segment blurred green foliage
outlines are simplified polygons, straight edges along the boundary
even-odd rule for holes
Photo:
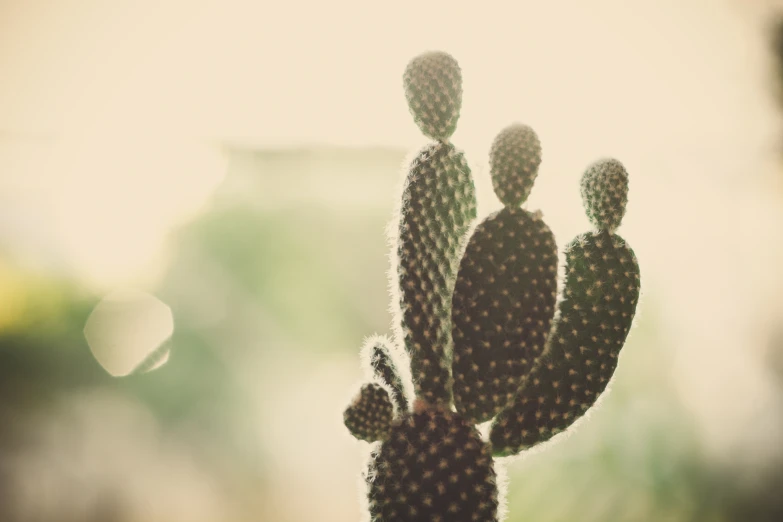
[[[353,366],[362,336],[369,332],[387,333],[391,318],[387,311],[387,246],[384,232],[393,201],[389,194],[397,182],[402,153],[388,151],[321,153],[238,153],[244,167],[232,170],[209,210],[171,236],[172,255],[166,273],[152,292],[173,309],[175,327],[169,360],[160,370],[112,379],[93,358],[81,332],[89,314],[101,296],[89,294],[75,281],[32,274],[7,262],[16,290],[0,299],[14,299],[21,314],[0,316],[0,490],[15,481],[17,468],[2,465],[13,455],[35,454],[39,444],[27,419],[56,410],[61,397],[85,390],[101,390],[129,398],[151,413],[163,434],[190,448],[201,466],[226,485],[224,493],[249,520],[263,511],[257,499],[274,493],[280,478],[273,465],[281,451],[268,437],[271,407],[280,401],[264,383],[286,378],[309,393],[313,408],[334,408],[335,423],[322,430],[343,430],[339,416],[342,403],[321,404],[319,391],[297,380],[297,361]],[[780,474],[770,476],[769,488],[742,489],[730,470],[718,468],[707,459],[686,409],[680,404],[670,370],[672,354],[661,347],[658,312],[666,305],[656,301],[654,290],[648,289],[641,316],[631,333],[610,393],[573,435],[558,438],[542,450],[510,464],[509,521],[780,521]],[[375,195],[363,203],[361,191],[353,197],[362,204],[339,203],[292,191],[268,194],[270,165],[277,169],[275,176],[288,176],[285,187],[307,185],[308,176],[323,169],[338,177],[344,165],[345,184],[372,174]],[[14,501],[0,494],[0,520],[11,520]],[[312,415],[312,411],[291,412],[292,423]],[[355,503],[356,491],[345,491],[345,498]],[[268,516],[285,518],[279,510]]]

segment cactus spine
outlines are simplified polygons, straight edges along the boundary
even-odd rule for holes
[[[461,72],[455,60],[445,53],[427,53],[410,61],[403,82],[411,113],[424,134],[436,140],[414,158],[404,188],[395,249],[401,311],[403,352],[384,338],[372,339],[364,348],[371,376],[344,414],[344,423],[357,438],[376,443],[365,474],[369,512],[372,522],[461,521],[494,522],[498,520],[498,491],[493,456],[511,455],[550,438],[583,414],[606,388],[629,330],[639,296],[639,267],[632,250],[614,231],[621,223],[627,200],[627,172],[617,160],[603,160],[589,166],[582,179],[582,196],[587,214],[597,230],[580,235],[566,246],[566,278],[564,291],[557,302],[557,248],[554,236],[540,215],[520,208],[532,189],[541,159],[541,146],[534,131],[519,123],[502,130],[493,143],[489,158],[494,189],[504,208],[486,218],[466,237],[476,212],[475,193],[465,158],[447,141],[455,129],[461,105]],[[409,410],[399,356],[409,357],[415,397]],[[488,442],[482,439],[474,424],[493,419]]]

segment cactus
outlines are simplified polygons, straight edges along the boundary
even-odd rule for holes
[[[461,520],[494,521],[497,513],[498,495],[490,448],[481,438],[476,428],[456,413],[444,408],[430,406],[418,401],[414,412],[397,421],[388,437],[371,460],[367,476],[369,483],[369,510],[376,521],[396,521],[440,520],[444,522]]]
[[[369,364],[372,371],[377,377],[380,382],[386,385],[391,392],[391,397],[395,405],[402,411],[408,410],[408,402],[405,394],[403,381],[401,377],[398,373],[394,361],[393,350],[388,340],[382,337],[376,338],[371,338],[366,344],[365,351],[369,360]]]
[[[460,113],[462,98],[462,81],[460,68],[456,60],[445,52],[429,52],[418,56],[409,63],[404,74],[404,83],[405,93],[412,116],[424,135],[438,141],[445,141],[454,133]]]
[[[394,406],[386,389],[376,383],[370,383],[363,385],[354,401],[344,413],[344,422],[353,435],[358,439],[371,442],[385,438],[389,434],[394,413]]]
[[[639,298],[640,282],[639,267],[634,253],[621,237],[613,233],[625,212],[628,176],[618,160],[608,159],[596,162],[588,168],[582,179],[582,197],[587,215],[598,230],[578,235],[566,248],[565,290],[552,330],[547,350],[528,375],[511,404],[494,421],[489,435],[496,455],[512,454],[546,440],[566,428],[585,413],[605,389],[616,367],[619,353],[629,332]]]
[[[476,215],[476,198],[471,173],[463,154],[447,141],[455,129],[461,105],[461,73],[457,62],[447,54],[433,52],[416,57],[407,67],[404,77],[405,91],[411,113],[424,134],[439,140],[423,148],[412,162],[403,189],[398,236],[396,240],[398,284],[402,314],[402,336],[410,359],[416,394],[430,403],[449,403],[451,384],[447,357],[450,349],[451,314],[449,306],[463,238]]]
[[[540,215],[520,208],[530,194],[541,160],[541,146],[534,131],[517,123],[500,132],[490,150],[490,164],[494,190],[505,207],[484,220],[468,235],[476,210],[472,178],[463,157],[447,140],[454,131],[461,104],[460,70],[455,60],[444,53],[429,53],[412,60],[405,72],[405,92],[415,121],[426,135],[439,140],[423,149],[413,161],[404,187],[399,227],[393,251],[397,268],[401,331],[394,343],[382,337],[369,339],[363,350],[370,379],[344,414],[344,423],[355,437],[375,444],[365,474],[369,515],[373,522],[414,521],[497,522],[500,500],[494,458],[515,454],[567,428],[595,402],[612,376],[634,316],[639,294],[639,269],[633,252],[615,232],[624,215],[627,198],[627,172],[617,160],[602,160],[590,166],[582,177],[582,197],[588,217],[597,229],[579,236],[566,246],[566,280],[562,295],[557,299],[557,248],[554,236]],[[475,425],[492,419],[488,440],[483,439]],[[406,393],[405,362],[410,363],[413,398]]]
[[[454,397],[457,410],[473,422],[483,422],[495,416],[513,399],[521,380],[541,353],[550,328],[557,295],[557,249],[553,234],[540,216],[519,208],[530,192],[541,160],[541,146],[533,130],[523,125],[512,125],[501,132],[494,141],[490,154],[491,173],[495,192],[505,207],[487,218],[477,226],[467,246],[458,274],[452,301]]]

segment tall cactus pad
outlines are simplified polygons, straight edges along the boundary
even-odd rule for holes
[[[625,213],[628,195],[628,175],[623,165],[615,159],[603,159],[594,163],[588,168],[583,176],[581,184],[581,194],[588,217],[593,225],[600,230],[614,231],[619,226]]]
[[[490,165],[494,189],[501,202],[508,207],[516,207],[523,203],[530,193],[538,173],[538,168],[541,162],[542,152],[540,142],[536,134],[530,127],[520,124],[513,124],[500,132],[493,142],[490,152]]]
[[[496,194],[506,207],[488,218],[477,227],[467,246],[460,267],[453,297],[452,311],[454,350],[453,360],[454,396],[457,410],[475,423],[488,420],[502,410],[512,399],[522,379],[542,352],[554,313],[557,288],[557,248],[553,234],[540,216],[518,208],[530,193],[541,161],[541,146],[535,133],[529,126],[514,124],[502,130],[494,141],[490,154],[491,173]]]
[[[498,416],[492,426],[490,438],[496,454],[512,454],[546,440],[566,428],[585,413],[605,389],[616,367],[618,355],[623,346],[633,320],[640,291],[640,272],[634,253],[619,236],[604,232],[586,233],[576,238],[566,249],[566,278],[564,295],[547,350],[525,380],[512,405]]]
[[[408,65],[404,74],[404,88],[410,111],[415,121],[425,136],[441,141],[446,140],[454,133],[459,118],[462,99],[462,81],[460,68],[456,60],[445,52],[429,52],[414,58]]]
[[[344,423],[351,433],[358,439],[372,442],[385,439],[390,433],[394,412],[392,403],[386,390],[378,384],[370,383],[363,386],[351,405],[344,411]]]
[[[366,348],[369,352],[369,362],[374,375],[383,383],[390,387],[392,394],[392,400],[397,406],[402,413],[408,409],[408,403],[404,391],[404,386],[393,360],[390,347],[387,341],[382,338],[376,338],[370,340]]]
[[[450,304],[462,242],[476,213],[475,190],[468,166],[463,155],[450,144],[437,142],[425,147],[412,162],[402,196],[402,210],[397,247],[399,283],[405,346],[411,357],[411,367],[416,395],[430,403],[450,402],[450,370],[446,359],[450,346],[451,321]]]
[[[395,422],[389,437],[371,459],[367,476],[369,505],[372,522],[496,522],[498,506],[496,476],[489,447],[480,437],[476,429],[452,411],[430,407],[420,407],[411,415]]]
[[[452,302],[454,399],[457,411],[475,422],[483,422],[495,416],[512,400],[524,376],[541,353],[551,326],[557,294],[557,250],[554,236],[549,228],[539,216],[518,208],[505,208],[491,216],[478,226],[468,244],[460,266]]]

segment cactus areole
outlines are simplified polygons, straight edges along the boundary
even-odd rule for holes
[[[589,166],[582,177],[581,192],[586,214],[596,229],[579,235],[565,247],[565,285],[557,298],[558,251],[555,237],[539,213],[520,208],[532,190],[543,154],[537,134],[527,125],[511,124],[496,136],[489,155],[492,185],[504,208],[476,224],[476,199],[472,175],[463,154],[448,140],[455,130],[462,102],[461,70],[456,60],[444,52],[429,52],[413,59],[404,72],[404,89],[412,116],[423,133],[434,140],[413,159],[405,181],[393,250],[394,305],[399,328],[394,339],[373,336],[363,347],[368,379],[344,413],[344,424],[357,439],[374,444],[364,476],[368,514],[372,522],[497,522],[501,498],[493,458],[517,454],[567,429],[592,406],[609,384],[632,323],[640,293],[640,270],[632,249],[615,231],[620,225],[627,205],[628,175],[620,161],[605,158]],[[492,421],[487,440],[481,436],[475,424]]]

